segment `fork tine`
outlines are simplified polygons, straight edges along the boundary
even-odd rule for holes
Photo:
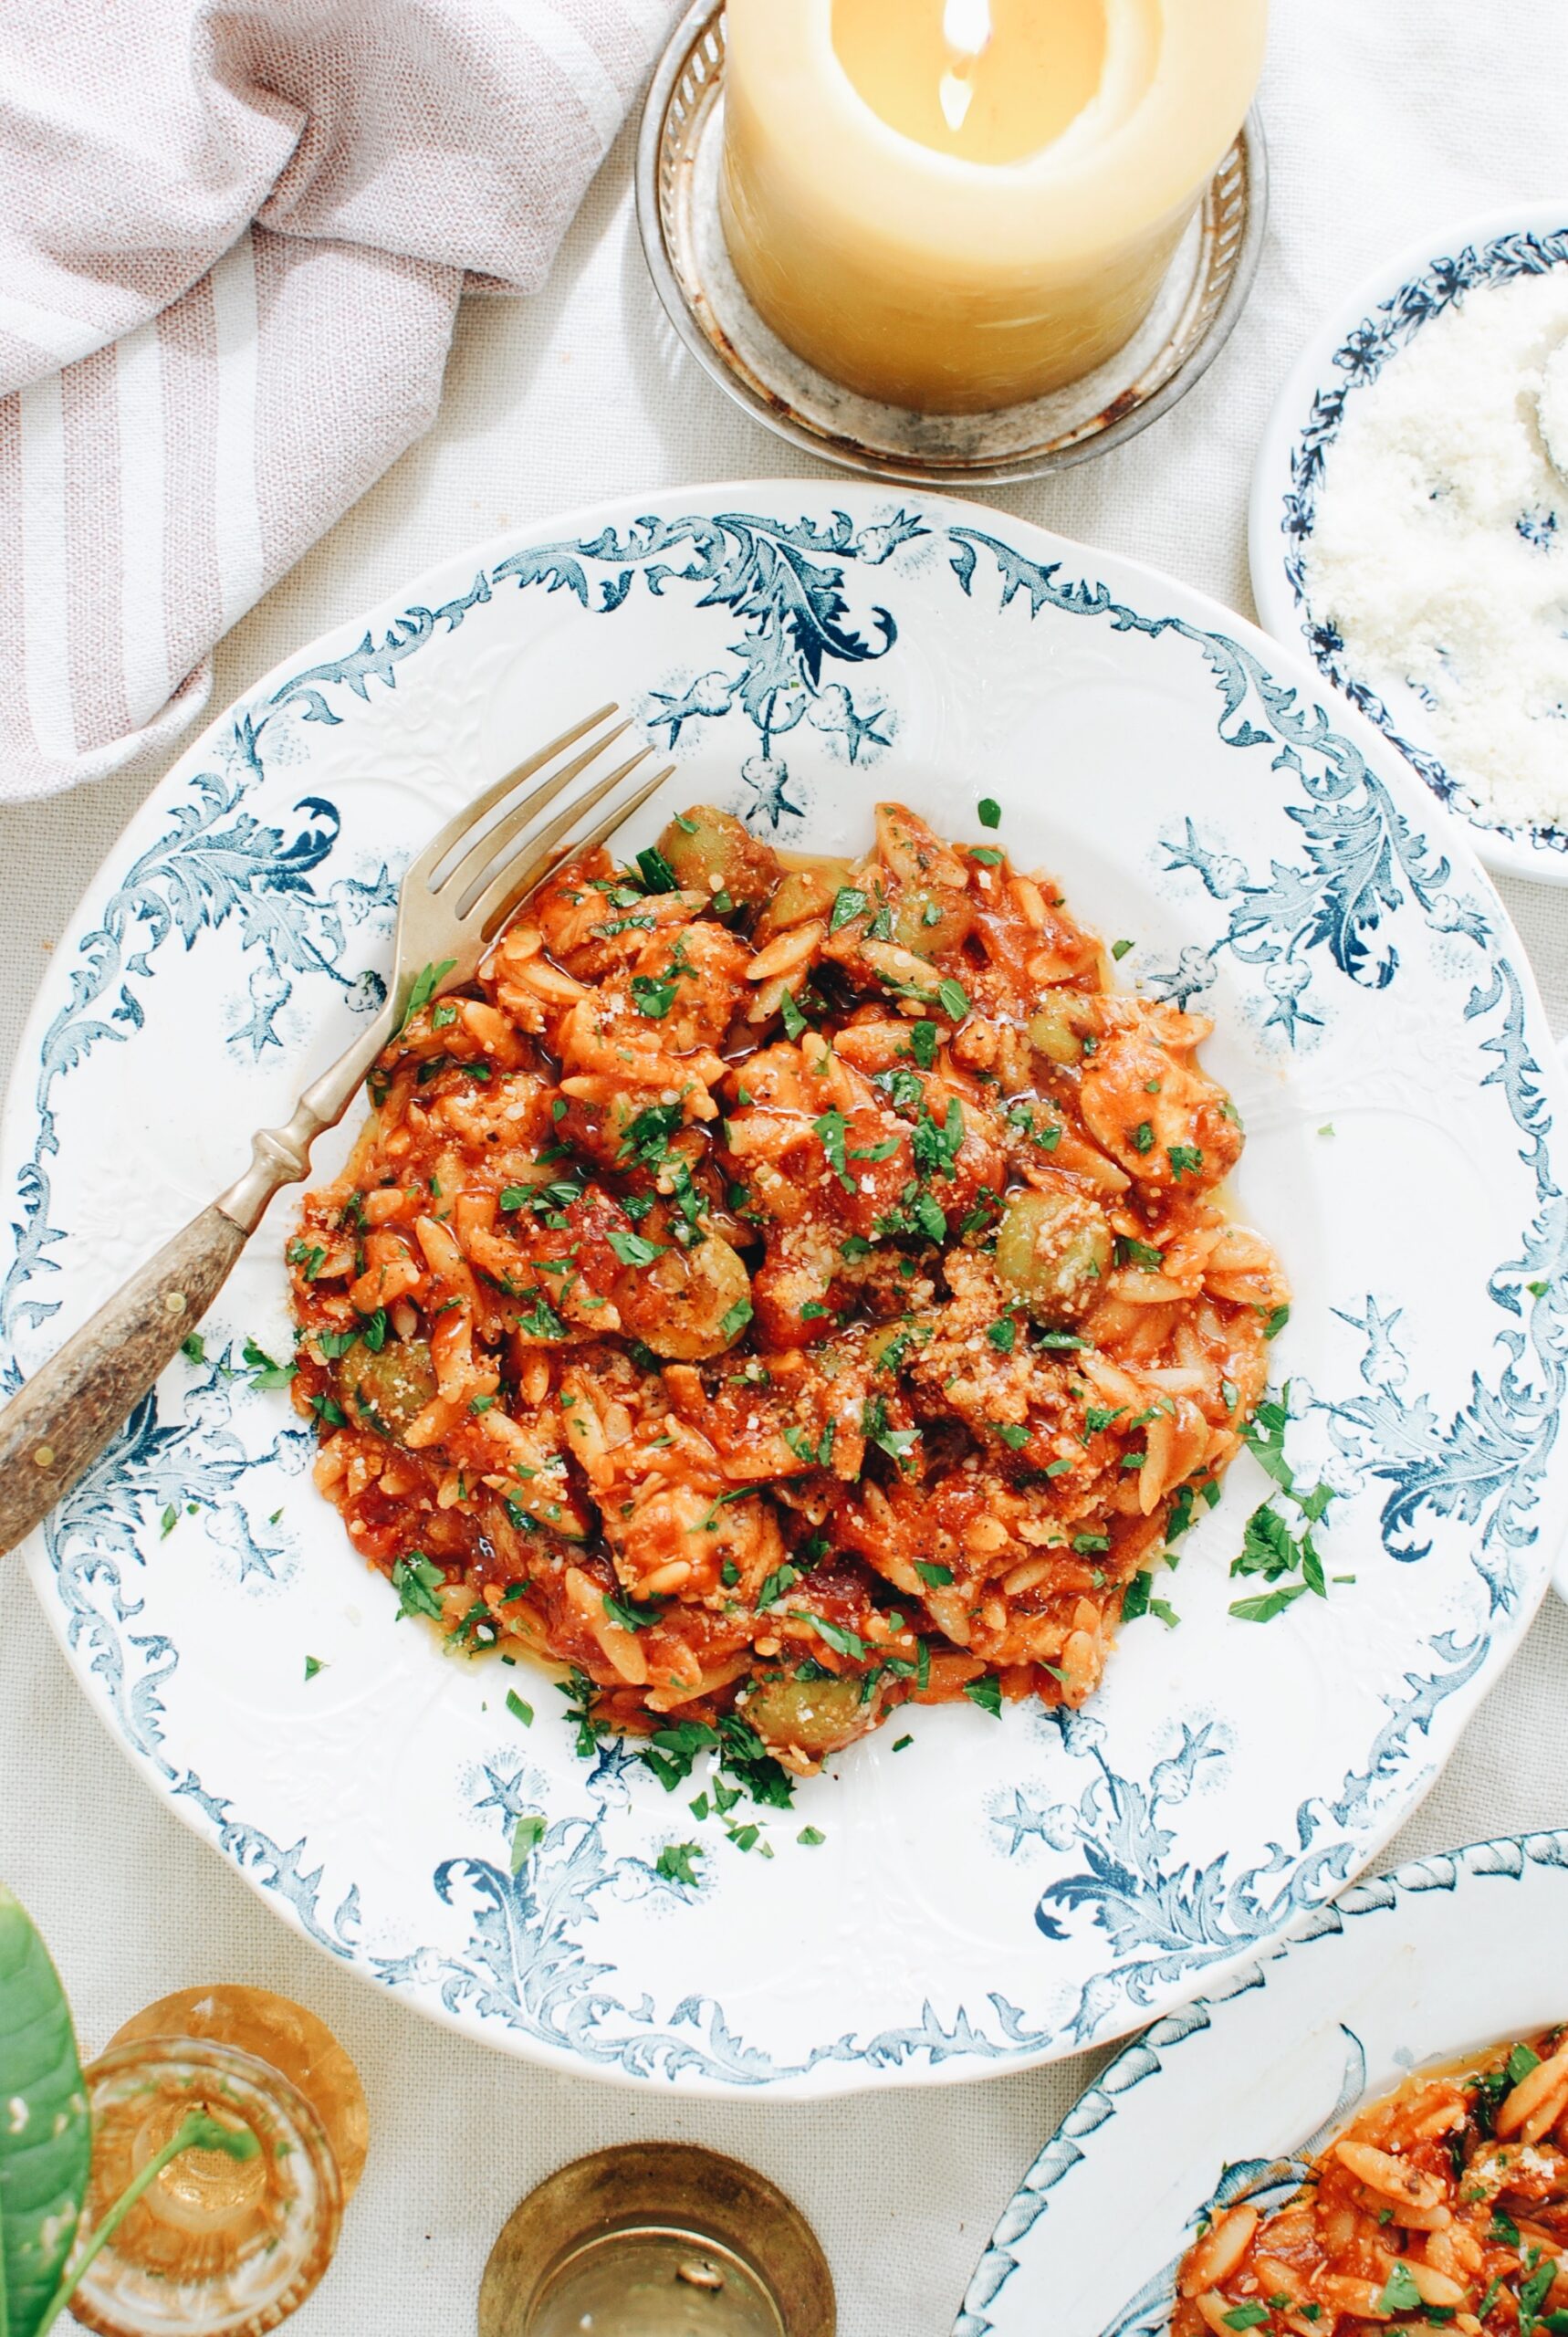
[[[445,855],[520,782],[530,777],[601,722],[619,712],[619,707],[612,701],[561,734],[501,779],[476,801],[464,806],[444,827],[411,866],[404,882],[425,882]]]
[[[435,890],[446,900],[455,905],[455,913],[462,918],[483,889],[487,878],[497,873],[507,848],[562,790],[632,725],[628,722],[619,726],[570,762],[560,773],[545,785],[531,791],[523,801],[487,830]],[[598,792],[576,800],[564,815],[569,826],[602,798],[608,791],[654,751],[653,745],[644,745],[626,762],[598,784]]]
[[[545,878],[562,855],[555,847],[574,821],[603,799],[603,788],[574,805],[570,818],[564,815],[551,825],[551,829],[531,844],[526,858],[505,868],[475,905],[471,916],[479,919],[484,942],[487,945],[525,898]],[[595,848],[621,826],[674,773],[675,765],[665,766],[611,812],[584,836],[574,840],[570,849],[576,854]],[[607,784],[613,785],[625,772],[617,772]],[[627,769],[643,759],[639,755]]]

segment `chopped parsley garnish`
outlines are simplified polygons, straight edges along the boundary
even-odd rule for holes
[[[817,1847],[822,1845],[826,1839],[824,1833],[815,1826],[808,1825],[800,1829],[796,1838],[799,1843],[806,1847]]]
[[[1271,1619],[1306,1592],[1307,1586],[1304,1582],[1284,1583],[1267,1594],[1232,1603],[1228,1610],[1235,1619],[1262,1623]]]
[[[1184,1173],[1197,1176],[1203,1170],[1204,1156],[1200,1149],[1185,1146],[1167,1148],[1167,1157],[1175,1180],[1179,1184]]]
[[[1422,2303],[1421,2293],[1405,2263],[1399,2259],[1393,2266],[1383,2289],[1375,2301],[1375,2311],[1381,2314],[1392,2314],[1418,2309]]]
[[[1271,1309],[1264,1324],[1264,1338],[1271,1342],[1285,1326],[1290,1318],[1291,1307],[1287,1303]]]
[[[656,1602],[641,1603],[626,1596],[612,1591],[602,1594],[602,1604],[605,1615],[629,1631],[635,1632],[649,1628],[660,1620],[664,1611],[664,1606]]]
[[[912,1148],[916,1168],[925,1176],[952,1177],[956,1158],[964,1141],[965,1125],[962,1106],[956,1097],[950,1097],[943,1124],[937,1125],[924,1104],[913,1134]]]
[[[1112,957],[1118,961],[1132,950],[1134,945],[1130,938],[1119,938],[1112,944]]]
[[[204,1340],[200,1334],[193,1333],[182,1342],[181,1352],[193,1365],[199,1365],[205,1361]]]
[[[800,1038],[809,1026],[807,1019],[790,990],[785,990],[780,995],[779,1009],[787,1036],[792,1041]]]
[[[1134,1264],[1150,1273],[1160,1273],[1164,1264],[1164,1252],[1157,1248],[1129,1237],[1116,1236],[1114,1247],[1114,1261],[1117,1265]]]
[[[917,1428],[900,1430],[888,1427],[885,1399],[879,1394],[867,1399],[862,1408],[862,1432],[866,1440],[903,1465],[920,1439],[921,1430]]]
[[[663,1161],[669,1149],[669,1138],[680,1130],[683,1115],[680,1104],[653,1105],[639,1112],[630,1122],[619,1149],[618,1158],[621,1163],[636,1162],[652,1167]]]
[[[426,964],[415,978],[410,990],[400,1030],[404,1030],[415,1015],[431,1001],[441,983],[455,968],[456,960],[449,959],[437,964]]]
[[[506,1697],[506,1708],[523,1726],[531,1726],[534,1717],[533,1708],[513,1689],[508,1688]]]
[[[999,1682],[992,1676],[984,1676],[965,1683],[962,1692],[966,1698],[996,1719],[1000,1717],[1001,1695]]]
[[[1321,1522],[1333,1498],[1333,1487],[1322,1482],[1309,1491],[1301,1490],[1284,1451],[1284,1433],[1288,1420],[1287,1403],[1270,1399],[1260,1405],[1255,1418],[1241,1428],[1245,1443],[1304,1521],[1298,1531],[1273,1505],[1274,1497],[1253,1512],[1245,1527],[1242,1551],[1231,1564],[1231,1576],[1260,1575],[1273,1587],[1266,1596],[1239,1601],[1228,1609],[1239,1620],[1270,1621],[1307,1591],[1326,1598],[1325,1571],[1311,1529]],[[1299,1574],[1300,1580],[1287,1581],[1286,1577]],[[1201,1489],[1209,1497],[1209,1484]]]
[[[829,926],[830,935],[834,934],[866,912],[870,907],[869,899],[864,891],[846,886],[839,889],[833,901]]]
[[[326,1667],[322,1661],[308,1653],[304,1660],[304,1681],[308,1682],[319,1674]]]
[[[915,1560],[914,1564],[914,1569],[922,1581],[931,1588],[940,1588],[951,1585],[956,1577],[951,1567],[938,1562]]]
[[[634,1233],[624,1233],[612,1229],[607,1235],[610,1246],[620,1262],[629,1267],[645,1267],[665,1253],[669,1245],[656,1242]]]
[[[632,977],[631,987],[632,1003],[637,1012],[648,1019],[662,1020],[668,1015],[676,995],[676,982],[673,980],[659,980],[644,975]]]
[[[852,1193],[855,1189],[854,1181],[847,1168],[846,1150],[847,1124],[842,1114],[835,1108],[819,1116],[813,1123],[813,1130],[821,1145],[830,1168],[845,1189]]]
[[[1027,1426],[993,1421],[988,1424],[994,1431],[1011,1451],[1019,1451],[1029,1441],[1030,1431]]]
[[[864,1642],[852,1631],[824,1618],[807,1612],[800,1612],[800,1619],[810,1623],[827,1645],[837,1652],[862,1661],[868,1653]]]
[[[297,1366],[291,1362],[286,1365],[278,1364],[251,1338],[246,1337],[242,1350],[244,1362],[252,1373],[252,1385],[260,1391],[287,1388],[296,1375]]]
[[[674,1791],[691,1773],[696,1760],[704,1751],[719,1745],[718,1731],[706,1724],[689,1721],[669,1721],[654,1734],[650,1744],[641,1748],[641,1757],[668,1791]]]
[[[800,1569],[786,1562],[766,1577],[758,1593],[757,1611],[761,1614],[777,1604],[800,1578]]]
[[[438,1621],[443,1619],[443,1609],[437,1594],[446,1587],[444,1574],[422,1553],[414,1552],[394,1563],[391,1579],[400,1599],[398,1619],[418,1614]]]
[[[990,1345],[1002,1354],[1009,1354],[1014,1350],[1017,1336],[1017,1320],[1010,1315],[995,1319],[987,1327],[986,1336]]]
[[[937,1027],[935,1023],[924,1020],[912,1024],[909,1031],[910,1049],[915,1061],[924,1069],[930,1069],[934,1064],[939,1037]]]
[[[782,1430],[784,1441],[796,1455],[809,1465],[825,1468],[830,1465],[834,1438],[836,1423],[831,1420],[824,1427],[819,1444],[813,1446],[810,1431],[798,1424],[787,1424]]]
[[[517,1876],[528,1859],[539,1846],[545,1837],[547,1822],[543,1815],[536,1811],[521,1813],[517,1821],[512,1834],[510,1861],[512,1876]]]
[[[988,797],[979,800],[977,806],[977,813],[981,825],[989,830],[995,830],[1000,825],[1001,807],[996,800]]]
[[[663,1879],[694,1889],[698,1880],[692,1862],[704,1855],[702,1846],[692,1842],[667,1844],[661,1850],[655,1862],[655,1871]]]
[[[1152,1149],[1154,1142],[1154,1133],[1151,1124],[1146,1121],[1139,1124],[1133,1131],[1131,1140],[1134,1149],[1141,1155],[1146,1154]]]
[[[955,979],[950,977],[943,980],[938,988],[937,1000],[943,1010],[955,1023],[962,1022],[971,1011],[970,1001],[962,985]]]
[[[596,1714],[594,1708],[599,1691],[596,1684],[587,1673],[574,1666],[568,1682],[556,1682],[559,1691],[567,1701],[568,1718],[576,1727],[576,1751],[580,1757],[592,1757],[601,1738],[609,1733],[609,1724]]]
[[[1270,2317],[1269,2306],[1256,2299],[1247,2300],[1221,2316],[1225,2327],[1239,2332],[1251,2329],[1268,2321]]]
[[[535,1291],[532,1307],[518,1317],[518,1328],[541,1340],[558,1340],[565,1336],[565,1325],[541,1291]]]
[[[649,893],[664,894],[679,890],[678,881],[671,865],[657,847],[650,846],[637,853],[636,861],[644,886]]]
[[[739,1298],[727,1309],[719,1323],[719,1335],[726,1340],[733,1339],[752,1318],[754,1310],[750,1298]]]

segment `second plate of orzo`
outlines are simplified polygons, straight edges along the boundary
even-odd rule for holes
[[[215,1184],[381,998],[397,872],[454,806],[591,705],[615,697],[678,769],[624,839],[623,917],[668,892],[651,846],[674,813],[714,804],[773,848],[861,863],[886,801],[961,845],[976,903],[922,996],[918,945],[869,999],[825,940],[806,1018],[829,1034],[875,1022],[893,1036],[841,1043],[893,1118],[958,1051],[1002,945],[981,895],[998,852],[1106,944],[1105,976],[1166,1036],[1211,1022],[1199,1060],[1246,1129],[1229,1206],[1277,1250],[1293,1300],[1260,1314],[1270,1387],[1240,1456],[1171,1514],[1175,1570],[1145,1553],[1103,1683],[1082,1703],[1068,1664],[893,1717],[825,1762],[777,1765],[745,1731],[666,1749],[601,1726],[582,1680],[427,1627],[431,1577],[368,1567],[311,1479],[318,1433],[294,1400],[285,1195],[188,1352],[29,1550],[31,1574],[89,1695],[155,1787],[319,1947],[417,2007],[508,2051],[669,2088],[811,2094],[1015,2068],[1115,2036],[1216,1982],[1347,1882],[1417,1798],[1530,1619],[1568,1516],[1554,1427],[1564,1380],[1557,1061],[1502,909],[1394,750],[1360,719],[1317,705],[1309,670],[1186,588],[983,509],[756,484],[601,510],[459,558],[270,675],[185,755],[119,844],[53,959],[7,1106],[3,1170],[15,1230],[3,1289],[9,1364],[25,1374]],[[941,1297],[944,1244],[968,1243],[955,1288],[1004,1269],[972,1195],[933,1231],[956,1124],[937,1111],[928,1179],[859,1236]],[[851,1453],[873,1487],[959,1457],[987,1420],[937,1427],[917,1384],[862,1406]],[[791,1596],[825,1617],[821,1672],[841,1680],[845,1646],[926,1628],[892,1596],[846,1624],[810,1584],[814,1549]],[[604,1273],[655,1271],[676,1195],[644,1196],[613,1161],[602,1172],[633,1207]],[[523,1434],[560,1398],[550,1367],[497,1345],[498,1402]],[[1029,1417],[995,1430],[1011,1517],[1052,1482]],[[669,1357],[673,1436],[703,1436],[713,1356]],[[1092,1307],[1019,1310],[1016,1337],[1082,1358]],[[1119,1027],[1110,1008],[1027,1080],[1032,1109]],[[615,1519],[568,1504],[588,1581],[614,1582]],[[756,907],[714,908],[710,950],[741,982]],[[593,1152],[565,1094],[561,1216]],[[1025,1059],[971,1053],[966,1077],[991,1069],[1004,1129]],[[708,1227],[748,1272],[751,1233],[711,1190]],[[425,1328],[376,1318],[352,1377]],[[821,920],[876,948],[875,904],[837,904]],[[854,1095],[825,1113],[824,1158],[854,1144]],[[788,1347],[778,1290],[745,1347]],[[768,1097],[726,1094],[727,1147]],[[663,1609],[631,1590],[617,1628],[633,1635]],[[1153,1270],[1114,1218],[1113,1270]],[[528,1303],[538,1350],[570,1310]],[[319,1349],[297,1384],[332,1407]],[[348,1158],[347,1131],[315,1163],[325,1186]],[[898,1062],[896,1022],[933,1033]],[[671,969],[635,974],[661,1001]]]

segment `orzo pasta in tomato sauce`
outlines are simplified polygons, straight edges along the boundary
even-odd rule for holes
[[[1562,2337],[1568,2327],[1568,2034],[1561,2028],[1500,2049],[1459,2072],[1411,2079],[1394,2094],[1363,2111],[1312,2165],[1305,2185],[1270,2214],[1242,2201],[1216,2215],[1181,2263],[1171,2337],[1348,2337],[1386,2327],[1456,2333],[1456,2337]]]
[[[743,1717],[778,1760],[803,1774],[909,1701],[1082,1703],[1098,1682],[1120,1619],[1140,1607],[1165,1545],[1229,1463],[1265,1388],[1266,1336],[1289,1295],[1269,1243],[1228,1215],[1218,1190],[1243,1148],[1239,1116],[1195,1059],[1207,1020],[1113,988],[1108,954],[1045,876],[1018,875],[996,845],[947,844],[902,807],[882,804],[868,857],[788,863],[726,813],[694,808],[627,870],[601,849],[559,869],[461,992],[420,1002],[371,1078],[372,1110],[339,1181],[308,1196],[289,1252],[299,1345],[294,1401],[321,1424],[316,1476],[359,1549],[461,1646],[525,1651],[576,1668],[595,1722],[646,1732]]]

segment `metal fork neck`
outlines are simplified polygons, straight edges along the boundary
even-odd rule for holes
[[[290,1118],[280,1127],[261,1129],[253,1137],[251,1164],[215,1203],[222,1213],[248,1234],[255,1231],[273,1197],[285,1185],[302,1180],[308,1173],[310,1149],[319,1135],[340,1121],[371,1068],[400,1026],[396,1000],[390,1001],[340,1059],[302,1095]]]

